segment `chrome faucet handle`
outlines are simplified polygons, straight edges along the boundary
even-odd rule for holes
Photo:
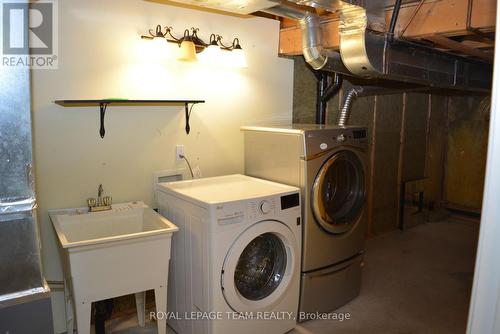
[[[112,197],[110,196],[107,196],[103,197],[103,204],[106,206],[111,206],[112,202]]]
[[[87,205],[90,207],[95,207],[97,203],[97,200],[94,198],[88,198],[87,201]]]

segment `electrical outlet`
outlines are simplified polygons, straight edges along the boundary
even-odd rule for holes
[[[183,160],[182,156],[186,156],[185,155],[184,145],[176,145],[176,160],[179,161]]]

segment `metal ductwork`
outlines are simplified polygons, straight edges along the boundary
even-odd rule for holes
[[[328,59],[326,53],[323,48],[319,16],[316,14],[307,13],[299,22],[302,34],[302,45],[303,55],[307,63],[309,63],[316,71],[324,67]]]
[[[349,72],[356,76],[367,78],[377,78],[429,86],[437,88],[465,90],[481,92],[489,92],[492,78],[492,65],[483,62],[445,53],[420,45],[406,41],[393,40],[392,36],[380,32],[382,19],[385,21],[383,7],[374,5],[382,1],[356,0],[292,0],[297,4],[320,8],[330,11],[340,11],[340,53],[343,63]],[[337,72],[344,73],[342,68],[332,70]],[[327,66],[324,70],[330,70]]]
[[[305,60],[316,70],[334,72],[347,75],[403,82],[437,88],[486,92],[490,91],[492,76],[492,65],[487,63],[449,54],[411,42],[393,39],[391,34],[385,34],[385,22],[384,1],[372,0],[291,0],[297,4],[340,13],[340,53],[327,50],[323,47],[319,15],[314,12],[287,5],[278,0],[233,0],[229,1],[211,0],[171,0],[178,2],[243,14],[259,10],[273,15],[298,20],[302,34],[302,48]]]
[[[283,4],[281,4],[261,11],[277,16],[292,19],[298,21],[301,29],[303,55],[306,61],[314,70],[325,70],[331,72],[335,72],[350,75],[352,75],[344,65],[338,52],[330,51],[323,48],[322,33],[320,26],[320,17],[315,13],[303,10]]]
[[[338,118],[338,125],[342,127],[346,126],[350,116],[350,112],[353,101],[355,100],[359,93],[363,91],[363,87],[357,87],[349,90],[346,94],[346,95],[343,106],[339,113]]]

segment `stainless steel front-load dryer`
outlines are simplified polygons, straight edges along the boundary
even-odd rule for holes
[[[367,181],[367,156],[368,144],[366,127],[341,127],[293,124],[289,126],[269,127],[243,127],[245,144],[245,174],[299,187],[302,192],[303,241],[301,273],[301,293],[300,302],[301,320],[307,320],[307,314],[311,312],[330,312],[358,296],[361,283],[361,271],[366,223],[366,202],[365,197]]]

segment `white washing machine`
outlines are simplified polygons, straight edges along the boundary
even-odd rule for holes
[[[299,299],[301,244],[301,221],[300,192],[298,188],[241,175],[225,176],[158,184],[157,193],[160,213],[179,226],[179,232],[173,236],[168,293],[168,323],[179,334],[267,333],[271,334],[285,333],[295,327]]]
[[[351,126],[344,127],[309,124],[292,124],[294,125],[271,127],[243,127],[245,144],[245,174],[298,187],[302,190],[303,229],[300,312],[308,313],[332,311],[356,297],[359,293],[361,284],[361,272],[366,226],[366,203],[365,198],[367,179],[366,163],[368,155],[367,128]]]

